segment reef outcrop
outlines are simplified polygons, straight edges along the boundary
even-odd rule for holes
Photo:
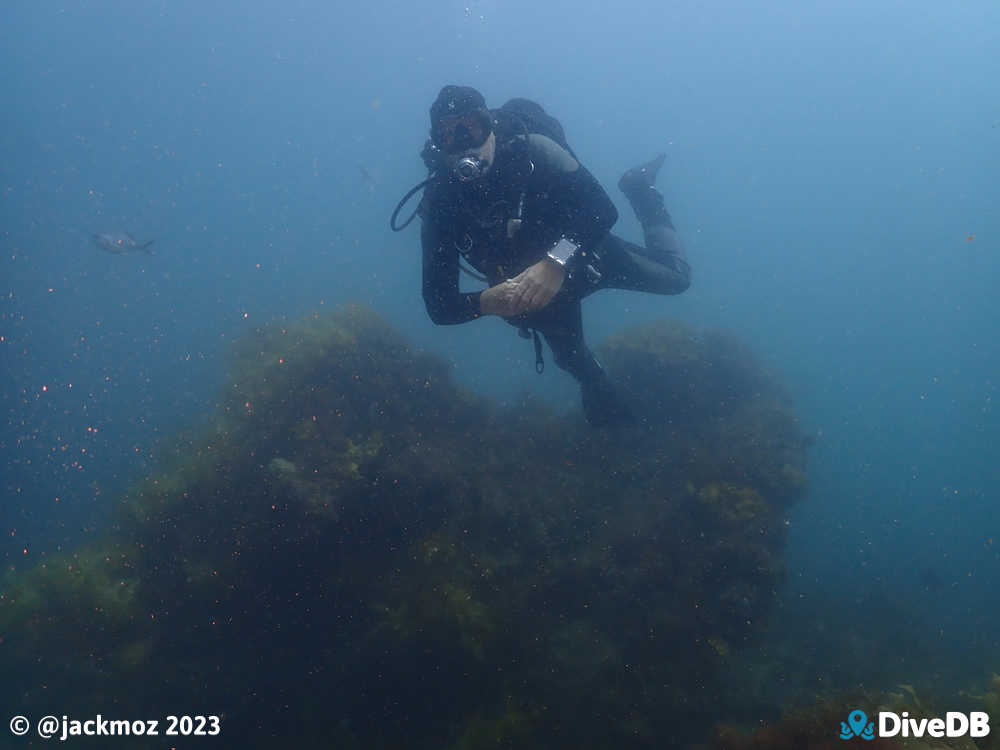
[[[416,350],[371,310],[353,305],[331,314],[270,323],[238,344],[212,426],[197,438],[180,442],[162,471],[141,481],[116,503],[114,524],[98,541],[25,572],[8,572],[0,585],[0,665],[21,680],[6,698],[11,714],[58,704],[61,713],[143,716],[153,713],[221,713],[228,746],[459,748],[650,748],[677,745],[713,718],[717,666],[763,628],[781,575],[787,509],[805,492],[807,442],[784,391],[737,340],[668,321],[628,330],[606,342],[601,356],[640,418],[635,426],[615,431],[591,431],[580,416],[559,414],[539,403],[507,410],[454,384],[442,359]]]

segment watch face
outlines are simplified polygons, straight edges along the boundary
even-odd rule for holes
[[[559,263],[564,264],[573,256],[579,247],[563,237],[548,253],[548,256]]]

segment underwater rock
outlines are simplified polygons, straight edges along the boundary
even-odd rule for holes
[[[72,705],[96,713],[99,695],[123,714],[143,715],[156,708],[224,711],[229,744],[367,747],[496,747],[501,740],[523,747],[664,747],[702,730],[717,710],[712,686],[721,662],[745,646],[766,623],[774,589],[781,579],[786,510],[805,490],[806,447],[787,397],[737,341],[670,323],[643,326],[615,337],[604,347],[606,363],[645,419],[636,427],[608,433],[545,410],[503,409],[453,384],[445,361],[414,349],[374,312],[354,305],[332,314],[272,322],[239,343],[212,427],[180,447],[162,472],[138,483],[117,503],[113,527],[84,553],[91,571],[86,586],[64,570],[74,557],[48,561],[46,570],[7,575],[0,593],[0,666],[24,675],[25,687],[7,705],[37,712],[39,694],[56,703],[72,684]]]

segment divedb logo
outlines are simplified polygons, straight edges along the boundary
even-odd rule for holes
[[[924,737],[939,738],[946,737],[951,738],[968,736],[972,738],[980,738],[989,735],[989,718],[986,712],[947,712],[944,718],[911,718],[908,712],[897,713],[888,711],[879,712],[876,732],[875,722],[869,720],[865,712],[855,708],[849,714],[846,722],[841,722],[840,739],[847,740],[858,738],[865,740],[873,740],[876,736],[886,738],[896,737],[911,738],[920,738]]]

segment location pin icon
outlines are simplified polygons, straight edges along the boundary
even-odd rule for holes
[[[851,728],[855,735],[860,737],[867,723],[867,716],[862,710],[854,710],[849,714],[848,721]]]

